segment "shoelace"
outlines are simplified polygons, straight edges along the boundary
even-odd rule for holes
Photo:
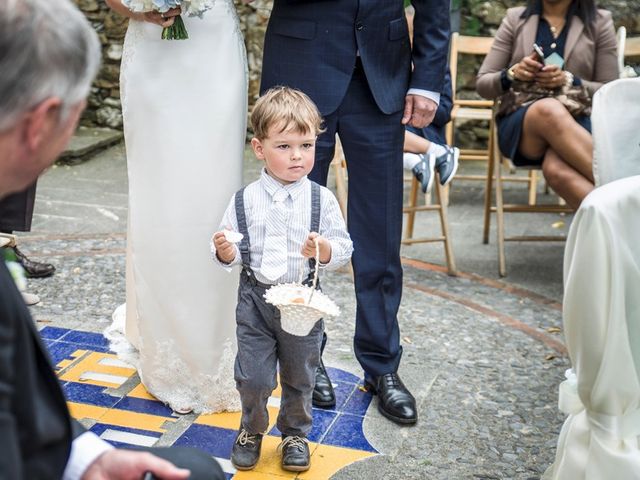
[[[401,382],[397,374],[395,373],[389,373],[391,374],[384,375],[384,377],[383,378],[387,386],[392,387],[396,387],[396,388],[401,386]]]
[[[289,446],[297,449],[302,452],[303,452],[307,442],[305,438],[297,436],[287,436],[278,447],[278,450],[281,451],[285,448]]]
[[[244,429],[242,429],[236,441],[240,445],[244,446],[248,443],[253,444],[255,444],[256,436],[257,435],[251,435]]]

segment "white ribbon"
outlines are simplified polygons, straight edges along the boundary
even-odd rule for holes
[[[621,415],[611,415],[599,413],[594,411],[586,410],[584,405],[579,396],[577,386],[578,386],[577,377],[571,368],[565,372],[566,381],[561,382],[559,389],[559,398],[558,405],[560,410],[564,413],[570,415],[576,415],[584,411],[587,417],[590,427],[594,432],[602,434],[616,440],[621,440],[628,439],[640,436],[640,409],[633,410]]]

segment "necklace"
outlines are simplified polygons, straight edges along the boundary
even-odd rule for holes
[[[564,25],[565,24],[565,20],[563,19],[555,25],[547,18],[546,20],[549,25],[550,30],[554,39],[558,37],[560,31]]]

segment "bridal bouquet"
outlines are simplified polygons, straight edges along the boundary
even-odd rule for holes
[[[190,16],[195,16],[202,17],[203,13],[212,8],[215,0],[122,0],[122,3],[131,11],[137,13],[142,13],[154,11],[164,13],[173,8],[181,7],[182,12]],[[174,23],[169,27],[163,29],[161,38],[168,40],[180,40],[188,38],[188,34],[182,18],[180,15],[174,17]]]

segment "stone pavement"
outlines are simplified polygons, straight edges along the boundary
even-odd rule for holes
[[[402,248],[405,266],[404,294],[400,315],[404,354],[400,373],[418,400],[420,418],[416,427],[397,427],[378,414],[375,397],[360,419],[365,440],[379,454],[348,465],[331,477],[337,479],[383,478],[388,479],[538,479],[553,458],[562,417],[557,410],[557,387],[569,365],[561,334],[562,244],[510,244],[507,249],[508,278],[498,279],[496,243],[481,244],[482,183],[457,182],[451,192],[450,221],[459,275],[452,278],[443,272],[444,255],[441,245],[425,244]],[[55,166],[40,179],[32,233],[19,235],[23,250],[34,257],[52,261],[59,270],[51,279],[29,281],[30,289],[44,300],[32,309],[40,328],[58,328],[99,333],[109,324],[112,310],[124,300],[124,257],[127,203],[126,166],[123,146],[117,144],[82,164]],[[330,340],[325,353],[326,364],[361,378],[362,373],[352,354],[355,302],[348,272],[326,273],[324,288],[342,307],[342,316],[326,324]],[[527,215],[507,223],[512,233],[566,230],[570,219],[551,215]],[[435,214],[418,214],[419,235],[438,225]],[[255,178],[260,165],[248,154],[244,172],[247,181]],[[330,438],[342,414],[338,411],[317,441]],[[327,474],[313,469],[302,478],[326,478]],[[360,425],[344,428],[340,435],[356,434]],[[509,195],[525,195],[521,187],[510,187]],[[278,473],[245,478],[279,478]],[[462,170],[478,169],[465,163]]]

